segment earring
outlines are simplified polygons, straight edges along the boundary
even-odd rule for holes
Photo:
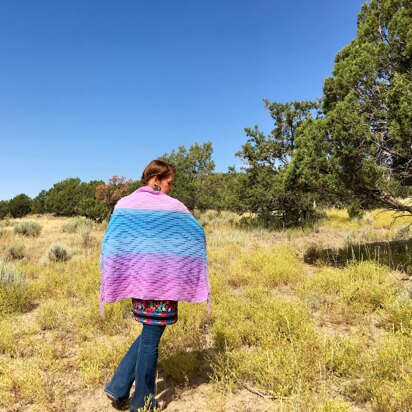
[[[159,185],[155,184],[153,189],[155,190],[153,191],[160,191],[161,189]]]

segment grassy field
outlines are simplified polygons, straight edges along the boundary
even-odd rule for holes
[[[187,392],[198,403],[167,410],[202,411],[403,411],[412,411],[412,287],[408,277],[377,262],[353,262],[342,268],[304,264],[303,256],[310,247],[341,247],[349,243],[408,238],[411,219],[403,218],[393,223],[390,212],[374,211],[355,221],[349,220],[345,210],[327,210],[328,218],[311,228],[271,232],[259,229],[238,229],[238,216],[228,213],[208,212],[198,217],[205,228],[208,244],[212,298],[211,313],[206,312],[205,304],[179,303],[179,323],[167,328],[161,343],[159,369],[169,385],[174,385],[182,399]],[[85,220],[42,216],[32,216],[19,220],[0,220],[0,410],[13,411],[111,410],[110,403],[106,409],[79,407],[80,400],[100,392],[129,346],[138,335],[141,326],[132,319],[130,300],[106,305],[104,318],[99,314],[99,246],[106,227]],[[241,404],[246,392],[254,407]]]

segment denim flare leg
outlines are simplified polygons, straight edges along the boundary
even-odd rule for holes
[[[135,380],[135,390],[134,395],[129,404],[130,411],[134,412],[145,405],[145,401],[149,398],[151,408],[156,407],[155,394],[155,384],[159,342],[166,326],[144,324],[141,334],[131,346],[116,370],[112,379],[106,386],[105,391],[119,400],[128,399],[133,382]]]

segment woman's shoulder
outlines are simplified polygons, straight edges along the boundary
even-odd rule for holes
[[[155,192],[141,191],[138,190],[122,198],[116,203],[115,209],[124,208],[140,209],[155,210],[163,210],[181,212],[185,212],[190,213],[189,209],[185,206],[183,202],[164,193],[159,192]]]

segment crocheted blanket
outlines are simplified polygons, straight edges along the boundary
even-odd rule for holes
[[[159,191],[155,191],[147,185],[118,201],[103,239],[100,258],[101,278],[100,299],[102,312],[104,302],[112,302],[126,298],[131,298],[196,302],[209,301],[210,291],[208,275],[206,243],[203,229],[183,203]]]

